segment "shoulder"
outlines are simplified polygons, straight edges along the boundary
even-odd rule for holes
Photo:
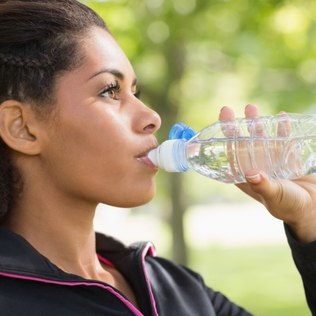
[[[188,267],[180,264],[175,263],[168,259],[157,256],[146,256],[147,269],[149,269],[154,273],[160,274],[161,273],[169,275],[172,275],[172,278],[177,279],[181,279],[182,281],[193,282],[197,282],[200,286],[204,286],[204,281],[200,274],[199,274]]]
[[[151,256],[147,256],[145,262],[149,280],[153,288],[159,289],[164,288],[167,292],[176,290],[184,296],[196,297],[197,293],[199,297],[208,296],[208,289],[204,282],[203,278],[199,274],[187,267],[180,264],[177,264],[169,260],[164,258]]]

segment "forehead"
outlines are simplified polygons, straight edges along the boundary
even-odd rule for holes
[[[125,54],[110,33],[103,29],[96,27],[90,30],[87,35],[83,40],[82,45],[84,56],[83,64],[80,68],[86,72],[87,76],[94,76],[92,75],[99,72],[103,69],[114,69],[124,75],[124,77],[135,79],[135,74],[133,69],[128,59]]]

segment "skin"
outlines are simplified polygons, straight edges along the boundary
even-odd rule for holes
[[[137,305],[132,289],[118,270],[100,264],[95,252],[95,235],[93,227],[93,219],[96,206],[99,202],[122,207],[131,207],[146,203],[154,196],[155,190],[154,178],[157,170],[146,158],[146,153],[158,145],[154,134],[161,125],[159,115],[147,107],[135,97],[137,89],[134,71],[128,60],[111,35],[99,28],[93,28],[84,36],[82,47],[85,57],[81,66],[77,69],[65,73],[58,78],[56,85],[56,111],[48,121],[38,117],[30,105],[11,100],[4,101],[0,107],[0,136],[14,151],[13,159],[23,175],[24,189],[6,224],[9,229],[21,235],[46,257],[64,271],[90,279],[97,279],[108,283],[122,291],[133,303]],[[238,186],[244,192],[264,204],[272,215],[287,222],[301,241],[306,242],[316,239],[316,217],[315,213],[316,195],[315,177],[310,176],[294,181],[269,181],[266,175],[258,170],[248,170],[247,175],[248,183]],[[234,119],[234,113],[230,108],[224,107],[219,116],[221,120]],[[246,107],[244,114],[248,117],[259,116],[259,110],[251,105]],[[108,89],[118,81],[121,89]]]
[[[135,95],[137,91],[136,78],[133,69],[125,55],[109,33],[99,28],[94,28],[84,38],[82,46],[85,58],[80,67],[59,77],[56,86],[56,111],[49,121],[39,119],[30,106],[10,100],[2,104],[0,115],[0,131],[3,138],[15,151],[14,159],[22,173],[24,182],[24,190],[7,223],[7,227],[24,237],[41,253],[66,272],[77,274],[85,278],[102,280],[118,288],[135,303],[135,299],[126,281],[120,273],[112,268],[102,266],[95,253],[95,236],[93,226],[93,219],[96,206],[100,202],[121,207],[131,207],[143,204],[151,200],[156,190],[154,178],[157,170],[146,157],[146,153],[158,145],[154,135],[161,123],[159,115],[144,105]],[[113,88],[117,81],[120,85],[120,89]]]
[[[264,205],[272,215],[288,224],[300,242],[306,243],[311,242],[316,240],[316,175],[305,176],[291,181],[287,180],[269,180],[268,176],[263,171],[257,170],[248,170],[246,174],[248,183],[240,184],[237,186],[244,192]],[[219,115],[219,120],[230,120],[235,118],[234,112],[228,107],[223,107]],[[245,108],[245,116],[249,118],[260,116],[258,108],[254,105],[247,105]]]

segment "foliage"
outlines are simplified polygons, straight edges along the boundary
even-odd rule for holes
[[[217,117],[217,108],[224,104],[229,104],[241,113],[242,105],[248,102],[257,102],[263,106],[265,112],[274,112],[279,110],[300,111],[307,109],[314,103],[316,75],[316,45],[313,40],[316,32],[315,16],[316,4],[313,0],[292,0],[257,1],[245,0],[234,1],[224,0],[211,1],[205,0],[128,0],[114,1],[85,1],[103,16],[134,65],[146,92],[156,92],[167,91],[169,97],[175,99],[176,106],[181,108],[181,118],[189,120],[193,124],[201,122],[205,124]],[[183,77],[168,87],[169,79],[176,70],[180,56],[173,56],[172,60],[167,59],[177,45],[182,48],[185,60]],[[163,110],[164,105],[150,100],[158,110]],[[213,108],[207,109],[207,104],[212,104]]]
[[[238,116],[242,116],[244,104],[254,103],[259,105],[263,114],[271,114],[283,110],[291,112],[315,111],[316,83],[316,41],[314,42],[316,31],[316,2],[312,0],[174,0],[81,0],[98,11],[104,18],[115,37],[133,64],[141,86],[143,102],[149,104],[161,114],[163,124],[158,136],[160,140],[166,139],[170,126],[177,120],[182,120],[198,130],[216,120],[220,108],[224,105],[233,106]],[[160,172],[158,179],[159,183],[159,195],[156,200],[168,208],[170,204],[168,197],[173,197],[182,190],[182,207],[188,203],[216,201],[242,198],[235,187],[218,183],[194,174],[184,176],[185,187],[172,192],[172,183],[181,183],[179,174],[171,178]],[[256,315],[307,315],[306,309],[302,305],[303,298],[295,307],[295,296],[285,296],[284,301],[278,299],[278,294],[285,294],[286,288],[283,284],[279,289],[273,282],[273,278],[264,278],[265,272],[257,285],[262,287],[262,292],[257,289],[247,295],[243,301],[238,296],[239,288],[233,289],[239,302],[254,301],[257,305]],[[236,282],[252,289],[249,284],[252,280],[251,267],[247,259],[249,254],[241,251],[239,256],[227,258],[223,253],[218,254],[220,267],[226,259],[232,268],[232,261],[240,269],[232,275],[223,271],[228,277],[226,281],[221,278],[221,283],[229,287],[230,278],[244,276]],[[277,274],[282,274],[289,264],[279,256],[279,251],[272,253],[266,250],[267,258],[279,258],[283,264],[275,263]],[[260,267],[264,271],[270,260],[261,265],[261,259],[253,262],[253,266]],[[198,257],[201,264],[207,263],[209,258]],[[196,267],[205,272],[205,267],[191,262]],[[244,274],[242,269],[243,265],[247,268]],[[210,278],[210,283],[214,283],[215,279]],[[264,304],[264,300],[269,300],[269,304]]]
[[[112,32],[131,60],[141,85],[143,100],[154,107],[161,115],[163,124],[158,136],[161,140],[166,139],[170,126],[177,120],[183,120],[198,130],[216,120],[220,108],[224,105],[231,105],[239,116],[243,116],[243,106],[248,103],[255,103],[261,106],[263,114],[269,114],[284,110],[294,112],[315,111],[316,84],[316,44],[313,40],[316,32],[316,3],[312,0],[262,0],[254,2],[250,0],[171,0],[120,0],[104,1],[90,0],[85,2],[98,11],[107,22]],[[210,197],[209,191],[205,191],[203,196],[196,190],[187,189],[189,200],[194,201],[197,193],[206,200]],[[160,187],[170,188],[164,176],[159,175]],[[164,191],[160,190],[160,197],[164,197]]]

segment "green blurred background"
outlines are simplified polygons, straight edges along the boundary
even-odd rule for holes
[[[312,0],[216,0],[130,0],[94,1],[81,1],[92,7],[104,18],[113,34],[133,64],[142,89],[142,99],[162,116],[162,127],[158,134],[159,141],[166,139],[170,126],[180,119],[198,130],[217,120],[219,110],[224,104],[233,107],[238,116],[242,116],[245,103],[259,104],[262,114],[273,114],[279,111],[315,113],[316,85],[316,2]],[[156,198],[149,204],[131,211],[111,209],[101,206],[96,219],[96,226],[130,243],[138,238],[153,239],[159,253],[202,273],[207,283],[259,316],[301,316],[310,315],[306,305],[300,277],[296,271],[283,232],[282,224],[271,218],[262,207],[245,196],[234,186],[221,184],[192,173],[184,174],[168,174],[161,172],[157,176],[158,190]]]

